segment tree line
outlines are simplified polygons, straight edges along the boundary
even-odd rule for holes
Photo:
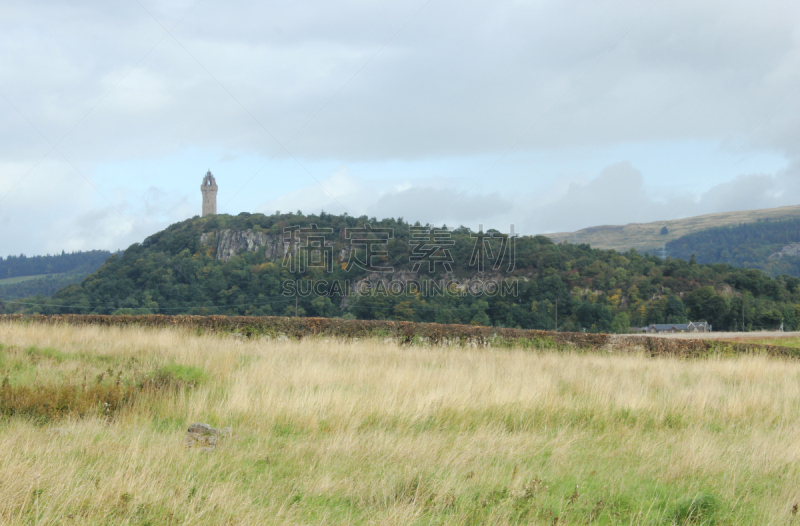
[[[508,237],[491,230],[485,255],[491,256],[482,275],[475,269],[476,246],[487,240],[464,226],[451,230],[439,240],[449,242],[450,270],[440,260],[431,273],[424,266],[412,273],[422,251],[415,239],[422,225],[413,225],[401,220],[331,215],[273,214],[245,214],[234,216],[221,215],[190,219],[174,225],[109,258],[101,268],[81,282],[58,291],[52,298],[32,298],[24,304],[5,302],[5,312],[105,314],[203,314],[312,316],[486,325],[531,329],[598,332],[627,332],[631,326],[706,320],[717,330],[800,328],[800,278],[784,275],[772,278],[759,270],[736,267],[727,263],[701,264],[697,258],[663,260],[655,255],[593,249],[587,245],[557,244],[542,236],[516,238],[512,248]],[[367,249],[348,240],[344,229],[358,229],[369,223],[372,229],[389,229],[392,233],[372,262],[394,268],[394,274],[416,275],[417,281],[470,280],[478,277],[515,280],[518,285],[513,294],[461,295],[457,289],[432,296],[409,290],[397,295],[367,294],[342,297],[335,288],[337,281],[354,283],[377,274],[346,262],[365,259]],[[224,261],[216,257],[213,239],[227,229],[248,230],[281,240],[287,227],[309,228],[330,228],[329,242],[336,259],[332,268],[303,268],[280,255],[267,258],[265,250],[245,251]],[[286,296],[287,283],[312,283],[313,294]],[[494,265],[501,253],[509,258],[513,249],[514,266],[504,260]],[[371,240],[381,236],[373,233],[364,235]],[[203,244],[202,233],[212,237]]]

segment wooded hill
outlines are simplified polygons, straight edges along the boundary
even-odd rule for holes
[[[0,300],[8,300],[36,296],[50,296],[58,290],[68,285],[80,283],[82,279],[98,269],[112,253],[104,250],[83,251],[53,255],[37,256],[28,257],[23,254],[17,256],[11,255],[4,259],[0,256]]]
[[[101,314],[202,314],[311,316],[469,324],[552,330],[557,324],[561,331],[626,332],[631,325],[708,320],[716,330],[741,329],[743,316],[746,328],[800,328],[800,278],[785,276],[774,279],[757,270],[737,268],[726,264],[707,265],[628,252],[592,249],[588,245],[556,244],[544,236],[517,238],[513,244],[515,265],[509,269],[512,242],[495,231],[488,241],[463,226],[439,237],[452,259],[450,272],[440,260],[432,273],[426,267],[413,268],[427,252],[416,227],[401,220],[343,216],[286,214],[269,216],[243,213],[237,216],[218,215],[182,221],[113,256],[83,283],[62,289],[51,298],[4,304],[5,312]],[[457,286],[435,288],[432,295],[408,287],[399,295],[380,293],[379,287],[358,295],[343,297],[335,283],[359,284],[367,279],[385,284],[416,282],[423,285],[457,280],[461,285],[493,279],[517,280],[517,289],[503,294],[465,294]],[[284,260],[283,242],[286,227],[312,227],[333,231],[323,236],[333,259],[330,268],[301,268],[302,249],[294,251]],[[372,267],[393,267],[393,272],[371,272],[352,262],[365,261],[365,239],[374,240],[384,239],[385,254],[372,257]],[[477,272],[478,245],[487,259],[484,274]],[[370,222],[373,232],[354,231]],[[381,230],[391,228],[391,239]],[[294,294],[311,288],[312,294]]]
[[[800,243],[800,218],[781,220],[764,220],[732,226],[712,228],[684,236],[667,244],[666,249],[671,256],[689,260],[693,254],[698,263],[726,263],[740,267],[757,268],[772,276],[784,274],[800,277],[800,258],[796,255],[784,255],[780,253],[783,248],[789,245]]]

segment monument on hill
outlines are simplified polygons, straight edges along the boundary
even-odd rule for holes
[[[202,216],[213,215],[217,213],[216,198],[218,187],[215,181],[213,174],[208,170],[201,185],[201,189],[203,198],[202,207]]]

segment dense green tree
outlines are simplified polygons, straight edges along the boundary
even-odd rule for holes
[[[625,312],[619,312],[615,314],[611,325],[611,332],[616,333],[626,333],[630,331],[631,325],[630,320],[628,316]]]

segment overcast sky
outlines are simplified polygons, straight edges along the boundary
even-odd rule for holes
[[[491,227],[531,234],[684,217],[706,213],[800,204],[800,3],[785,1],[620,1],[388,0],[247,2],[124,0],[117,2],[61,2],[2,0],[0,14],[0,255],[124,248],[169,225],[201,212],[200,182],[209,168],[219,183],[218,210],[225,213],[289,211],[347,213],[354,216],[398,217],[425,223]]]

